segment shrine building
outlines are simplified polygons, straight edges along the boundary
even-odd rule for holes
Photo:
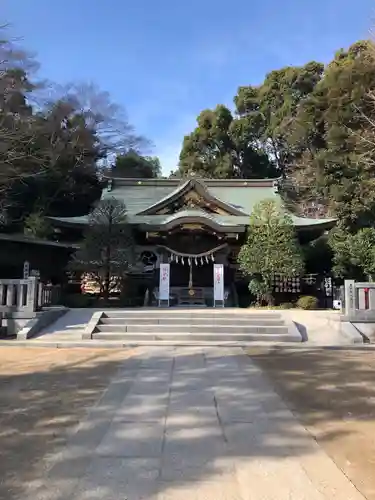
[[[191,178],[187,180],[173,179],[132,179],[108,177],[100,199],[115,199],[124,203],[127,209],[128,221],[132,225],[139,258],[131,273],[144,290],[148,289],[150,305],[158,301],[160,264],[169,263],[170,304],[191,305],[213,305],[213,294],[214,264],[222,264],[224,275],[224,292],[226,304],[235,306],[238,289],[244,278],[238,268],[237,256],[245,237],[250,215],[255,205],[264,199],[273,199],[282,206],[278,179],[248,179],[224,180]],[[298,238],[302,244],[315,239],[334,226],[336,220],[299,217],[291,214]],[[54,225],[59,227],[60,241],[68,238],[77,242],[82,238],[83,230],[90,220],[89,215],[69,218],[52,218]]]

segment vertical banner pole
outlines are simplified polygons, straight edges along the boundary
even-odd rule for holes
[[[218,302],[223,308],[225,306],[224,295],[224,268],[223,264],[214,264],[213,270],[214,272],[214,307],[216,307]]]
[[[161,263],[160,266],[159,290],[159,308],[163,302],[167,302],[167,306],[169,307],[170,287],[170,263]]]

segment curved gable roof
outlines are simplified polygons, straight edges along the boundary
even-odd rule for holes
[[[246,212],[244,212],[235,206],[217,197],[213,194],[212,189],[208,189],[203,180],[196,179],[188,179],[177,187],[176,189],[160,200],[145,209],[136,215],[155,215],[158,211],[177,200],[190,191],[194,191],[200,195],[205,200],[216,205],[230,214],[240,216],[246,215]]]

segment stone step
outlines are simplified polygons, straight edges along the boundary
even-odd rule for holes
[[[223,333],[228,335],[237,334],[265,333],[276,334],[283,334],[288,332],[288,327],[282,324],[275,326],[267,326],[254,324],[248,325],[236,325],[238,324],[224,326],[220,325],[202,325],[198,324],[194,325],[188,324],[174,324],[162,325],[158,324],[150,325],[116,325],[100,324],[96,326],[96,330],[102,333],[110,333],[114,332],[125,333],[138,333],[140,332],[157,334],[162,333],[180,334],[185,333],[206,334],[205,333],[219,334]]]
[[[229,326],[234,324],[243,326],[257,324],[264,326],[277,326],[283,324],[283,320],[276,318],[268,318],[230,317],[200,317],[198,318],[194,316],[190,317],[176,317],[173,315],[166,315],[165,317],[155,316],[137,317],[137,318],[126,316],[128,317],[104,317],[100,319],[99,324],[102,325],[164,325],[185,325],[187,324],[196,325]]]
[[[181,342],[210,342],[210,344],[215,345],[225,342],[231,343],[261,341],[268,342],[301,342],[301,336],[295,335],[288,333],[257,333],[237,334],[203,333],[199,334],[189,333],[159,333],[157,334],[148,332],[128,333],[117,332],[107,333],[100,332],[92,334],[92,339],[98,341],[109,341],[126,342],[130,344],[138,342],[148,342],[167,341],[174,345],[180,345]]]
[[[24,340],[26,341],[8,340],[0,340],[0,344],[3,348],[4,346],[13,347],[17,344],[17,347],[38,348],[91,348],[95,347],[102,348],[111,348],[116,349],[143,346],[153,346],[157,347],[164,346],[200,346],[223,347],[276,346],[301,348],[297,343],[302,341],[300,339],[286,342],[280,341],[257,341],[255,340],[246,342],[226,341],[204,341],[200,340],[194,341],[146,340],[139,340],[130,342],[126,341],[118,341],[86,339],[84,340],[74,340],[36,341]],[[373,350],[374,345],[368,344],[364,347],[368,350]],[[356,347],[358,347],[363,350],[364,343]],[[352,345],[350,349],[355,349],[356,345]],[[317,346],[316,349],[321,349],[321,346]],[[346,350],[348,346],[343,346]]]
[[[175,308],[158,308],[148,309],[144,308],[130,309],[107,309],[103,311],[104,315],[108,317],[124,317],[122,316],[143,317],[146,315],[153,316],[164,316],[168,315],[175,316],[201,316],[246,317],[270,318],[270,316],[274,318],[281,318],[281,314],[276,311],[262,311],[262,312],[236,308],[225,308],[219,307],[215,309],[208,307],[204,309],[200,308]]]

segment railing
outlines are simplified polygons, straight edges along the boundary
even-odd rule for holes
[[[33,313],[39,308],[46,306],[58,305],[61,297],[61,290],[60,286],[49,285],[41,283],[36,277],[31,277],[27,279],[0,279],[0,313],[11,313],[18,312]]]
[[[356,282],[353,280],[346,280],[344,287],[344,294],[342,308],[345,316],[355,320],[375,320],[375,283],[365,282]]]
[[[0,313],[15,312],[35,312],[37,307],[37,278],[31,277],[28,279],[0,279]]]
[[[53,306],[61,304],[61,289],[60,285],[56,285],[46,284],[39,282],[38,285],[38,307]]]

